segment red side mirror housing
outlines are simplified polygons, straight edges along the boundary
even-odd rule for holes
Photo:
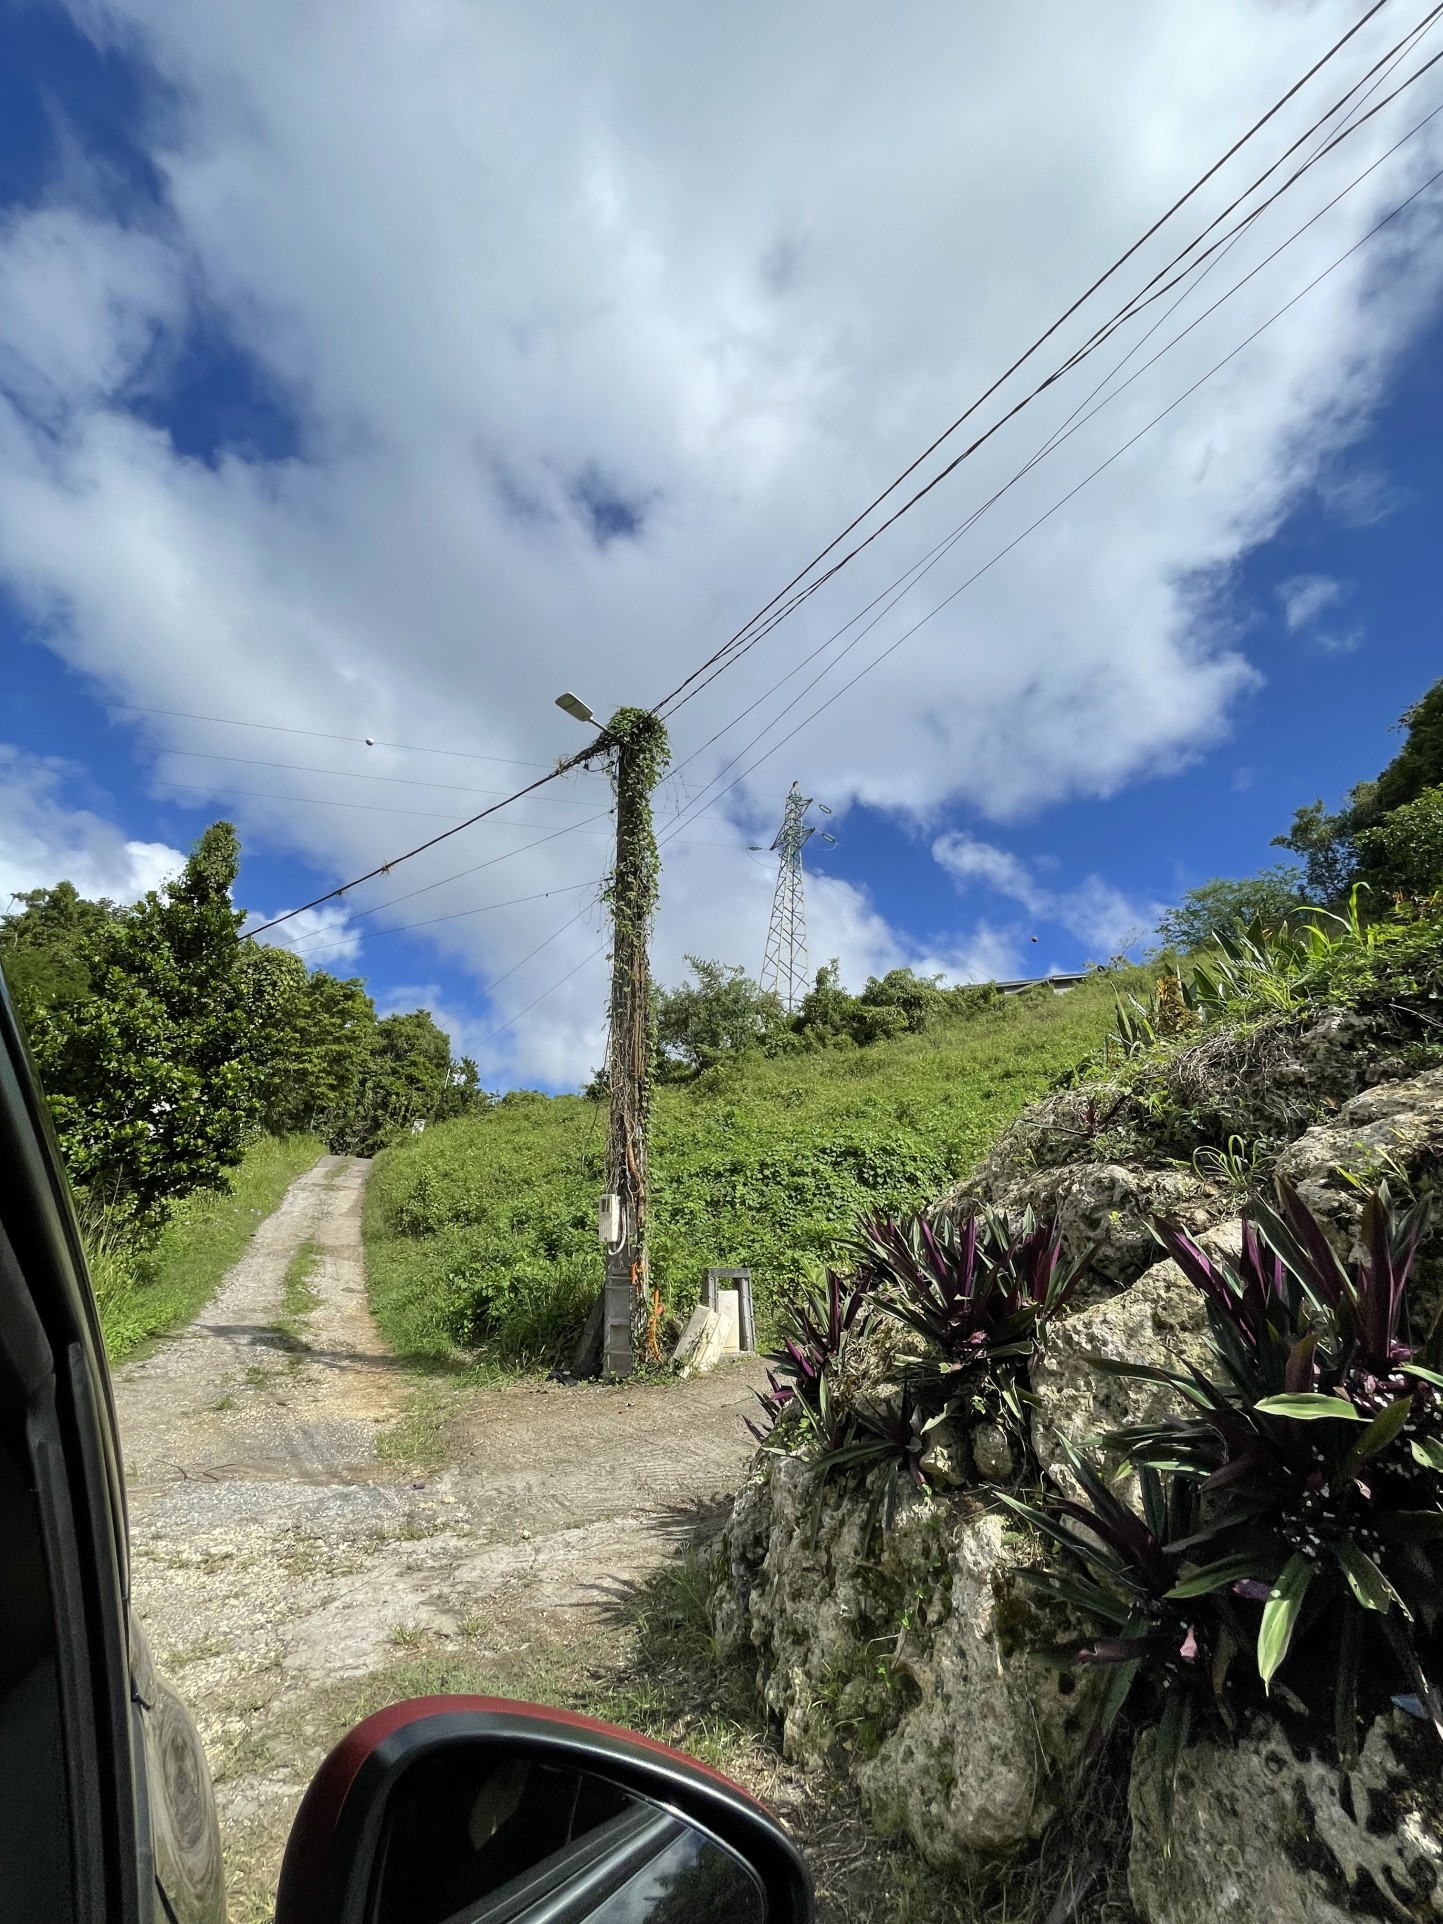
[[[397,1703],[361,1722],[325,1759],[306,1793],[288,1841],[278,1892],[275,1924],[503,1924],[631,1917],[687,1915],[696,1924],[809,1924],[815,1911],[811,1878],[802,1855],[765,1808],[721,1775],[662,1744],[589,1718],[541,1706],[482,1697],[442,1696]]]

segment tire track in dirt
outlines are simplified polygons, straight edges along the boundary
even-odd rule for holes
[[[742,1364],[687,1383],[568,1387],[523,1383],[496,1390],[430,1385],[446,1403],[446,1464],[426,1473],[381,1458],[376,1441],[408,1408],[419,1381],[386,1350],[367,1308],[360,1217],[368,1163],[327,1156],[295,1182],[199,1319],[143,1359],[116,1370],[116,1397],[129,1486],[136,1605],[157,1658],[198,1719],[216,1773],[223,1832],[280,1834],[319,1755],[303,1738],[305,1701],[339,1682],[385,1668],[410,1638],[464,1636],[472,1653],[503,1655],[538,1640],[584,1645],[619,1589],[667,1556],[700,1507],[735,1487],[753,1446],[742,1422],[758,1372]],[[312,1309],[286,1317],[285,1274],[310,1244]]]

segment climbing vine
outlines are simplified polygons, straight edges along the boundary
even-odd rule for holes
[[[647,948],[659,890],[660,862],[650,798],[669,761],[669,742],[664,724],[647,709],[618,708],[604,731],[602,746],[608,752],[617,812],[617,859],[602,893],[614,918],[608,1071],[612,1096],[607,1155],[607,1187],[624,1198],[632,1230],[633,1334],[639,1356],[659,1362],[659,1298],[649,1285],[646,1255],[647,1133],[650,1102],[650,1074],[655,1049]]]

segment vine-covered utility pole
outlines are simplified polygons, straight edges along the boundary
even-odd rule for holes
[[[648,1191],[647,1152],[653,1038],[648,943],[658,896],[660,860],[652,819],[651,794],[670,760],[666,727],[647,709],[622,707],[609,720],[602,739],[609,750],[616,807],[616,855],[606,894],[612,910],[613,934],[607,1070],[610,1107],[605,1173],[608,1202],[602,1203],[606,1266],[602,1305],[601,1374],[629,1375],[638,1358],[661,1361],[657,1335],[659,1299],[648,1278],[646,1239]]]

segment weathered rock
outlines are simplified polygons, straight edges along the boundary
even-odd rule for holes
[[[1017,1464],[1012,1439],[999,1423],[980,1423],[974,1427],[971,1440],[974,1465],[979,1476],[988,1481],[999,1483],[1008,1482],[1017,1470]]]
[[[1170,1829],[1163,1820],[1154,1732],[1145,1733],[1135,1749],[1130,1790],[1132,1838],[1128,1877],[1131,1900],[1147,1924],[1349,1924],[1350,1920],[1443,1919],[1443,1787],[1435,1749],[1422,1725],[1396,1711],[1373,1725],[1346,1788],[1339,1770],[1322,1759],[1299,1757],[1278,1725],[1262,1719],[1233,1746],[1204,1743],[1185,1750],[1179,1762]]]
[[[1349,1243],[1361,1209],[1360,1187],[1391,1178],[1395,1189],[1400,1175],[1408,1180],[1436,1172],[1443,1161],[1443,1069],[1433,1069],[1409,1079],[1381,1084],[1353,1097],[1342,1106],[1335,1120],[1310,1128],[1279,1157],[1277,1170],[1297,1187],[1307,1205]]]
[[[1146,1169],[1118,1163],[1082,1162],[1037,1171],[1003,1181],[960,1185],[938,1208],[966,1208],[978,1202],[1016,1219],[1029,1207],[1039,1219],[1057,1219],[1069,1258],[1091,1253],[1090,1275],[1107,1286],[1124,1287],[1136,1280],[1153,1262],[1157,1248],[1148,1224],[1155,1215],[1174,1219],[1196,1235],[1235,1213],[1235,1200],[1225,1188],[1180,1168]]]
[[[1032,1412],[1032,1436],[1039,1462],[1054,1483],[1070,1495],[1077,1495],[1076,1480],[1066,1462],[1063,1441],[1116,1469],[1117,1455],[1094,1450],[1093,1439],[1100,1433],[1184,1412],[1183,1401],[1163,1385],[1103,1373],[1087,1359],[1095,1357],[1177,1369],[1190,1362],[1205,1368],[1214,1361],[1203,1296],[1170,1259],[1154,1264],[1133,1286],[1099,1304],[1056,1321],[1049,1330],[1046,1347],[1031,1369],[1031,1386],[1038,1401]],[[1235,1221],[1204,1235],[1203,1242],[1217,1251],[1236,1251],[1240,1244],[1240,1225]]]
[[[727,1662],[751,1657],[749,1606],[752,1587],[766,1557],[772,1526],[772,1478],[765,1467],[769,1460],[762,1456],[734,1498],[731,1515],[715,1553],[716,1567],[711,1599],[711,1619],[720,1657]]]
[[[958,1863],[974,1853],[1014,1850],[1037,1838],[1062,1805],[1088,1736],[1096,1680],[1060,1671],[1046,1656],[1068,1632],[1062,1622],[1042,1613],[1017,1576],[1036,1549],[972,1499],[904,1491],[891,1527],[878,1530],[869,1494],[836,1482],[819,1492],[814,1470],[797,1458],[760,1459],[724,1540],[713,1616],[719,1645],[734,1652],[749,1640],[764,1704],[781,1721],[784,1753],[794,1761],[850,1772],[879,1831],[908,1834],[931,1862]]]

